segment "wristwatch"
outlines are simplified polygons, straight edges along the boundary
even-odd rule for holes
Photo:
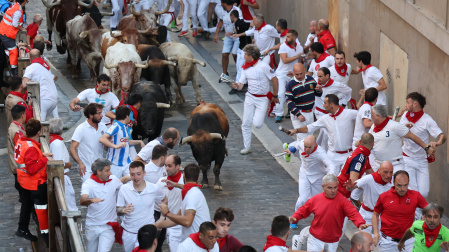
[[[273,98],[278,98],[278,95],[273,95]]]
[[[423,149],[427,152],[429,150],[430,146],[429,144],[428,146]]]

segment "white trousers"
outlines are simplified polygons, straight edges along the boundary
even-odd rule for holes
[[[335,171],[330,171],[330,173],[335,174],[333,175],[338,176],[341,170],[345,163],[347,158],[349,157],[351,153],[350,152],[341,154],[331,151],[327,151],[327,154],[331,161],[334,163]]]
[[[139,245],[137,238],[137,234],[129,232],[125,230],[123,230],[122,238],[124,251],[127,252],[132,252],[133,249]]]
[[[308,125],[314,122],[314,116],[312,112],[301,112],[301,114],[305,117],[305,121],[303,122],[300,121],[296,116],[291,113],[290,114],[290,118],[294,129],[300,128],[304,126]],[[308,133],[298,133],[296,134],[297,140],[298,141],[304,140],[306,137],[313,134],[312,132]]]
[[[317,138],[317,144],[320,145],[326,152],[328,149],[328,134],[327,129],[323,128],[321,128],[319,134]],[[315,115],[318,121],[321,117],[325,115],[325,114],[319,111],[315,110]]]
[[[114,14],[110,19],[110,27],[113,28],[117,28],[119,22],[123,16],[122,10],[124,6],[124,1],[122,0],[111,0],[112,6],[112,10]]]
[[[278,93],[279,103],[275,105],[275,107],[274,111],[276,116],[283,116],[284,114],[284,106],[286,99],[285,93],[286,89],[286,85],[287,85],[291,78],[287,76],[286,77],[286,73],[281,73],[278,75],[279,74],[276,75],[278,79],[279,85],[278,89]]]
[[[267,115],[267,111],[268,105],[269,100],[265,97],[256,97],[247,92],[245,96],[244,108],[242,124],[241,128],[242,128],[243,141],[245,149],[251,147],[251,126],[253,125],[257,128],[261,128]]]
[[[68,175],[64,175],[64,179],[65,187],[64,189],[67,206],[69,211],[78,211],[78,208],[76,204],[75,193],[70,177]]]
[[[305,174],[304,174],[300,172],[298,182],[299,196],[296,203],[295,208],[295,212],[300,207],[304,205],[306,201],[310,199],[312,197],[322,192],[322,188],[321,184],[322,182],[322,178],[317,179],[315,182],[311,183]]]
[[[391,238],[387,236],[387,238],[384,238],[381,232],[380,236],[380,240],[378,246],[378,251],[381,252],[399,252],[398,248],[397,247],[398,243],[391,240]],[[414,243],[414,238],[409,238],[405,243],[405,250],[402,251],[411,252],[413,251]]]
[[[176,231],[171,230],[171,228],[169,228],[168,227],[166,237],[167,235],[167,242],[169,246],[170,250],[176,252],[179,245],[182,241],[181,234],[179,230],[174,230]]]
[[[111,226],[107,224],[104,225],[92,226],[86,226],[85,229],[86,240],[87,242],[86,246],[88,252],[110,252],[115,241],[115,234]]]
[[[154,4],[155,0],[141,0],[141,1],[133,6],[135,11],[140,12],[142,10],[149,10]]]
[[[368,211],[364,210],[366,209],[360,208],[359,212],[362,217],[366,222],[366,224],[372,224],[372,218],[373,212]],[[370,226],[362,231],[366,232],[370,234],[373,235],[372,226]],[[378,226],[380,229],[380,223],[381,225],[380,219],[379,217],[379,221]]]
[[[189,23],[188,24],[189,13],[188,15],[190,9],[190,17],[191,15],[193,29],[197,29],[197,16],[196,12],[197,2],[199,0],[183,0],[184,6],[184,11],[182,19],[182,31],[188,31]]]
[[[239,82],[242,71],[243,70],[242,67],[245,62],[244,55],[244,51],[239,48],[237,51],[236,69],[236,73],[237,71],[235,82]],[[241,83],[244,84],[246,83]]]
[[[172,22],[173,18],[171,14],[163,13],[165,14],[161,14],[159,20],[159,24],[162,26],[170,27],[170,23]],[[167,30],[167,42],[171,42],[172,41],[171,39],[170,32],[171,31]]]
[[[40,109],[41,115],[41,120],[43,121],[47,121],[47,114],[48,116],[51,112],[53,116],[53,117],[57,118],[59,117],[56,109],[56,117],[55,116],[55,112],[54,112],[57,107],[57,101],[55,101],[47,99],[41,99],[40,105],[41,107],[41,111]]]
[[[209,6],[210,0],[198,0],[198,3],[197,16],[202,28],[204,31],[208,31],[207,12]]]
[[[338,241],[333,243],[326,243],[316,238],[311,234],[310,233],[307,242],[307,251],[317,252],[318,251],[322,251],[324,248],[325,244],[328,244],[328,250],[326,251],[332,252],[336,252],[338,248]]]
[[[410,180],[409,185],[409,189],[415,190],[420,192],[423,197],[427,198],[429,192],[430,180],[429,176],[428,163],[427,159],[422,159],[403,156],[405,169],[409,174]],[[422,215],[422,209],[417,207],[415,214],[415,219],[421,219]]]

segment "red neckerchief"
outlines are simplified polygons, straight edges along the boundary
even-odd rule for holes
[[[286,245],[286,241],[283,240],[277,237],[270,235],[268,236],[267,237],[267,241],[264,246],[263,251],[265,251],[269,248],[273,246],[280,246],[289,248]]]
[[[329,79],[326,83],[327,84],[323,85],[323,88],[331,86],[334,82],[334,80],[330,78]]]
[[[290,29],[287,29],[283,31],[280,35],[280,37],[282,37],[286,35],[289,30]]]
[[[342,76],[346,76],[347,70],[348,68],[346,63],[344,63],[342,67],[339,67],[335,62],[334,66],[335,65],[336,72],[340,75]]]
[[[55,140],[59,140],[63,141],[64,140],[60,135],[54,134],[50,134],[50,144]]]
[[[264,22],[259,26],[261,27],[257,28],[255,26],[255,30],[259,31],[267,24]]]
[[[96,182],[102,184],[106,184],[106,183],[111,181],[112,179],[107,180],[109,181],[103,181],[99,179],[96,175],[92,174],[90,178]]]
[[[408,112],[406,113],[406,117],[411,123],[415,123],[422,117],[424,113],[422,109],[421,111],[417,112]]]
[[[99,94],[102,95],[109,92],[109,88],[105,91],[107,92],[100,92],[98,89],[98,85],[96,85],[94,89],[98,95]]]
[[[319,62],[323,61],[326,57],[331,56],[325,52],[324,52],[316,59],[315,60],[316,63],[321,63]]]
[[[359,73],[363,71],[365,71],[369,68],[373,66],[370,64],[368,64],[365,68],[361,69],[359,69],[358,73],[359,71]]]
[[[123,231],[123,227],[117,222],[108,222],[107,224],[111,226],[112,227],[115,234],[114,236],[115,238],[115,242],[121,244],[123,244],[122,237]]]
[[[376,133],[381,131],[387,124],[390,119],[390,118],[387,117],[383,122],[378,125],[375,125],[373,131]]]
[[[441,223],[434,229],[433,230],[427,227],[425,220],[422,227],[425,234],[426,247],[430,248],[436,240],[437,237],[441,228]]]
[[[371,106],[375,106],[371,103],[366,101],[362,104],[367,104]]]
[[[37,63],[41,65],[48,70],[50,70],[50,66],[40,57],[38,57],[34,59],[30,62],[32,63],[30,64]]]
[[[14,124],[24,131],[26,130],[24,128],[23,125],[20,124],[15,121],[13,121]]]
[[[245,62],[242,66],[243,69],[245,70],[250,67],[254,65],[258,62],[259,59],[256,59],[256,60],[249,62]]]
[[[225,245],[227,236],[225,236],[222,238],[217,239],[217,243],[219,244],[219,249],[220,249]]]
[[[336,119],[336,117],[342,113],[344,109],[341,105],[335,114],[329,114],[330,116],[334,118],[335,121]]]
[[[138,113],[137,109],[133,106],[128,104],[125,104],[125,106],[128,106],[131,110],[133,113],[134,121],[136,121],[138,117]]]
[[[199,247],[208,251],[209,251],[202,242],[199,237],[199,232],[191,234],[189,236],[195,244]]]
[[[177,182],[176,183],[180,180],[182,174],[179,170],[174,176],[168,176],[167,179],[173,182]],[[168,187],[169,190],[171,190],[175,187]]]
[[[200,185],[196,182],[197,183],[189,183],[185,184],[181,192],[182,196],[182,199],[183,201],[187,193],[191,188],[196,187],[202,188],[202,185]]]
[[[8,93],[21,98],[25,101],[26,101],[27,97],[27,93],[22,93],[14,91],[11,91]]]
[[[372,173],[370,174],[372,175],[375,182],[379,184],[384,185],[388,184],[388,182],[384,182],[381,177],[379,173],[377,172],[379,171]]]
[[[310,156],[312,154],[317,150],[318,145],[317,143],[313,151],[309,154],[305,153],[307,152],[303,152],[300,154],[305,156],[305,158],[306,158]]]
[[[145,252],[148,250],[142,249],[141,250],[139,246],[135,248],[131,251],[134,252]]]
[[[290,48],[295,50],[296,53],[296,50],[297,44],[295,40],[295,44],[296,45],[292,46],[291,45],[286,42],[288,41],[285,41],[285,44]]]

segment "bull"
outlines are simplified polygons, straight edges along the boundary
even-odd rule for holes
[[[140,81],[141,71],[142,68],[146,68],[149,66],[147,60],[143,65],[134,45],[128,44],[124,44],[119,42],[114,45],[108,48],[104,62],[103,73],[107,74],[111,79],[112,91],[117,94],[120,90],[120,99],[123,103],[126,98],[134,83]]]
[[[79,38],[78,43],[80,53],[83,59],[89,67],[91,80],[95,80],[99,73],[100,64],[102,59],[101,54],[101,42],[102,34],[109,32],[109,30],[101,29],[92,29],[90,30],[84,31],[79,34]]]
[[[202,100],[201,96],[199,92],[198,77],[198,71],[196,65],[197,63],[204,67],[207,65],[205,63],[193,57],[193,53],[184,44],[172,42],[166,42],[161,45],[160,48],[164,54],[167,60],[175,62],[177,64],[176,67],[172,66],[169,67],[170,69],[171,82],[173,86],[176,96],[176,102],[179,104],[185,103],[185,99],[182,93],[181,88],[182,86],[186,86],[188,81],[191,81],[194,89],[196,93],[196,98],[197,102]]]
[[[116,31],[108,33],[106,33],[102,35],[101,50],[102,57],[106,57],[106,52],[109,47],[117,43],[117,42],[121,42],[125,44],[131,44],[135,46],[137,48],[139,44],[138,34],[157,34],[157,30],[151,27],[146,30],[138,30],[131,28],[127,28],[121,31]]]
[[[132,135],[133,139],[146,139],[146,137],[150,141],[160,136],[163,124],[164,116],[164,109],[170,107],[160,86],[149,81],[142,81],[135,84],[132,88],[130,94],[136,93],[142,95],[143,99],[139,114],[137,120],[137,125],[133,127],[133,131]]]
[[[138,49],[141,60],[149,59],[149,67],[145,69],[142,69],[141,77],[145,79],[153,82],[159,84],[164,85],[165,89],[165,94],[170,104],[171,104],[172,98],[170,87],[170,77],[169,66],[176,66],[176,63],[169,61],[165,60],[165,57],[161,50],[157,47],[152,45],[143,47],[142,44]]]
[[[194,158],[198,163],[202,171],[203,177],[201,183],[206,189],[209,185],[207,173],[210,168],[212,161],[215,161],[213,172],[215,176],[215,182],[214,189],[218,190],[222,190],[222,185],[219,178],[221,167],[227,154],[226,145],[226,138],[229,132],[229,125],[228,120],[223,110],[218,106],[214,104],[203,102],[202,102],[191,112],[190,119],[190,124],[187,130],[187,134],[188,136],[182,139],[179,144],[181,146],[187,143],[190,145]]]

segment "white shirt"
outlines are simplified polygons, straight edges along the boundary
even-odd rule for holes
[[[336,94],[339,99],[339,105],[346,105],[349,101],[351,98],[352,89],[348,86],[342,83],[335,81],[329,86],[325,87],[323,85],[321,97],[315,96],[315,106],[325,111],[324,106],[324,100],[328,94]]]
[[[373,124],[369,131],[374,137],[374,146],[371,152],[374,156],[377,162],[382,162],[386,160],[393,162],[398,159],[402,159],[402,138],[410,131],[407,127],[400,123],[392,120],[389,120],[387,124],[380,132],[374,133],[374,129],[375,125]]]
[[[90,178],[85,181],[82,185],[81,191],[81,195],[88,195],[89,199],[95,198],[104,199],[104,201],[90,204],[87,209],[86,220],[86,226],[105,225],[109,222],[117,222],[116,203],[116,193],[120,188],[122,184],[120,180],[116,176],[112,175],[108,178],[112,181],[104,183],[98,183]]]
[[[215,243],[213,249],[208,250],[201,248],[193,242],[193,240],[189,237],[186,239],[181,243],[179,245],[176,252],[219,252],[219,248],[218,243]]]
[[[243,19],[242,12],[240,8],[236,6],[232,6],[232,8],[228,11],[227,11],[223,8],[219,8],[219,13],[217,13],[219,19],[223,21],[223,27],[225,31],[225,33],[234,33],[234,25],[231,20],[230,15],[230,14],[233,10],[237,10],[239,14],[239,19]]]
[[[371,67],[364,71],[362,71],[362,78],[365,90],[371,87],[377,88],[379,85],[378,81],[379,82],[383,77],[383,76],[379,69],[373,66],[371,66]],[[376,105],[377,104],[386,105],[386,97],[385,90],[383,90],[378,92],[378,97]]]
[[[296,47],[292,48],[284,42],[281,45],[278,52],[279,55],[284,54],[286,54],[287,58],[296,56],[299,54],[303,53],[303,48],[297,41],[296,43]],[[298,59],[295,60],[289,63],[285,63],[280,59],[278,67],[276,70],[276,74],[281,75],[286,75],[288,72],[293,70],[293,65],[297,63],[298,63]]]
[[[288,251],[288,247],[282,246],[273,246],[264,251],[267,252],[286,252]]]
[[[422,117],[416,122],[410,130],[414,134],[418,136],[424,143],[429,144],[429,134],[436,138],[444,132],[439,128],[437,124],[428,114],[424,113]],[[403,142],[402,151],[410,157],[415,158],[427,158],[427,155],[424,149],[413,141],[411,139],[405,138]],[[400,123],[404,125],[409,122],[406,116],[405,112],[401,118]]]
[[[39,83],[40,89],[40,96],[41,100],[45,99],[50,100],[56,102],[58,101],[58,95],[56,86],[54,82],[54,75],[48,70],[39,63],[33,63],[26,67],[23,77],[25,77]]]
[[[103,145],[99,141],[100,137],[107,131],[107,127],[102,122],[98,123],[98,131],[87,122],[89,121],[85,121],[76,128],[72,136],[71,140],[80,143],[77,149],[79,157],[83,163],[86,167],[86,171],[91,172],[91,166],[93,162],[99,158],[103,158]]]
[[[316,36],[317,35],[310,33],[309,33],[306,40],[304,44],[305,46],[309,46],[312,42],[311,43],[310,38],[312,38],[312,36],[315,40]]]
[[[259,48],[261,53],[271,48],[275,45],[275,38],[279,38],[280,35],[274,27],[268,24],[267,24],[258,31],[254,28],[250,29],[245,32],[246,36],[254,36],[255,43],[258,48]],[[269,54],[273,54],[273,51],[270,51]]]
[[[130,152],[130,147],[129,142],[130,136],[127,125],[125,125],[118,121],[115,121],[111,126],[106,132],[111,139],[111,141],[114,145],[118,145],[122,143],[126,143],[125,147],[118,149],[108,147],[107,159],[111,161],[113,165],[122,167],[127,165],[131,163]]]
[[[243,70],[240,78],[239,83],[248,83],[248,92],[252,94],[256,94],[263,95],[267,94],[270,88],[270,80],[275,77],[275,73],[273,69],[271,69],[269,65],[260,60],[255,64],[255,65]]]
[[[160,178],[167,176],[165,165],[161,167],[159,167],[151,161],[145,167],[146,174],[145,176],[145,180],[151,183],[156,184]]]
[[[168,178],[166,176],[161,178],[160,178],[156,185],[163,190],[168,200],[168,207],[171,212],[175,214],[177,214],[181,208],[182,204],[182,197],[181,193],[182,189],[176,187],[171,190],[169,190],[166,183],[161,181]],[[180,237],[182,232],[182,226],[180,225],[175,225],[177,226],[170,227],[170,235],[175,235],[176,237]],[[177,183],[180,184],[184,184],[183,178],[183,174],[181,172],[181,177]]]
[[[318,63],[317,63],[315,59],[312,60],[309,67],[308,72],[309,72],[313,73],[313,77],[318,83],[317,71],[318,73],[319,68],[323,67],[327,67],[328,68],[332,67],[335,63],[334,57],[331,55],[330,55],[325,58],[325,59]]]
[[[335,119],[328,114],[323,116],[312,124],[307,125],[308,132],[313,132],[320,128],[326,128],[328,132],[328,150],[333,152],[340,151],[346,151],[352,148],[352,141],[354,129],[354,122],[356,119],[357,114],[357,110],[348,109],[344,109],[342,113],[339,115]]]
[[[364,176],[356,181],[357,183],[358,188],[363,189],[363,201],[364,205],[372,210],[373,210],[375,206],[380,195],[381,194],[389,190],[394,185],[391,181],[388,183],[384,185],[382,185],[376,182],[371,174]]]
[[[312,184],[319,179],[323,177],[331,171],[332,172],[336,169],[332,162],[327,155],[325,150],[321,146],[317,145],[317,149],[309,155],[302,155],[303,152],[305,152],[304,147],[304,140],[300,140],[302,141],[297,141],[293,142],[296,149],[301,160],[301,166],[299,171],[300,175],[308,179],[308,181]]]
[[[160,144],[161,145],[165,146],[161,137],[159,137],[147,143],[140,151],[137,155],[138,156],[146,163],[150,163],[152,159],[152,152],[155,146]]]
[[[357,115],[355,126],[353,141],[354,146],[356,142],[361,139],[361,136],[369,131],[369,128],[366,128],[363,123],[363,119],[367,119],[371,120],[371,108],[372,106],[366,103],[364,103],[359,109]]]
[[[207,221],[211,221],[209,209],[207,202],[201,190],[197,187],[192,187],[187,193],[182,203],[181,210],[181,215],[185,216],[185,212],[190,209],[196,211],[195,216],[191,226],[189,228],[182,226],[182,239],[186,239],[190,234],[198,232],[199,228],[202,223]],[[178,250],[179,252],[179,247]]]
[[[111,92],[107,92],[107,93],[101,95],[96,92],[94,88],[90,88],[92,89],[87,89],[78,94],[77,98],[81,101],[87,101],[87,103],[98,103],[104,105],[103,112],[103,116],[101,121],[105,124],[110,124],[111,122],[110,118],[108,118],[105,114],[118,106],[120,102],[117,97],[116,95]]]
[[[158,10],[160,11],[165,9],[169,1],[170,0],[156,0],[155,2],[159,3],[158,4]],[[174,6],[173,5],[174,1],[173,1],[169,8],[168,12],[174,12],[175,10]]]
[[[127,205],[132,203],[134,210],[129,214],[124,214],[122,220],[121,226],[127,231],[133,233],[137,233],[140,228],[145,225],[155,223],[154,215],[153,215],[155,203],[160,202],[164,199],[165,195],[163,191],[157,186],[145,180],[146,185],[143,191],[139,193],[134,187],[133,182],[129,182],[121,187],[118,194],[116,207],[126,207]]]
[[[346,75],[344,76],[340,75],[337,71],[335,67],[335,63],[332,67],[329,68],[330,72],[330,78],[335,80],[336,81],[340,82],[346,85],[348,85],[349,78],[351,74],[352,68],[350,64],[346,63],[347,67]]]

